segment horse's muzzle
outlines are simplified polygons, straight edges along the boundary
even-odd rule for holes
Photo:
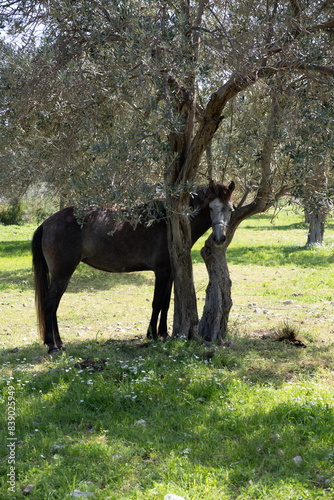
[[[220,247],[225,243],[226,239],[226,235],[223,234],[218,237],[218,239],[214,234],[213,239],[213,241],[216,247]]]

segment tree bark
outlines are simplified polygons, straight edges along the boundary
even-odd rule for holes
[[[168,244],[174,283],[174,317],[172,338],[183,336],[189,339],[198,339],[198,322],[197,303],[193,275],[191,252],[191,236],[190,221],[184,214],[184,210],[189,204],[189,193],[185,185],[194,179],[199,163],[200,157],[189,163],[187,159],[194,136],[197,100],[197,92],[196,75],[192,67],[197,60],[200,41],[200,31],[196,31],[192,34],[189,30],[185,35],[185,42],[188,46],[190,56],[188,62],[192,61],[188,74],[185,80],[186,86],[178,89],[175,108],[184,121],[183,130],[170,133],[169,138],[170,151],[173,156],[171,163],[165,174],[165,179],[172,188],[179,192],[178,196],[170,194],[168,201],[169,214],[168,221]],[[200,0],[196,17],[196,27],[201,25],[207,0]],[[185,3],[185,14],[190,27],[192,24],[189,11],[189,4]],[[169,79],[171,90],[175,84],[173,77]]]
[[[196,295],[193,277],[193,272],[191,254],[191,232],[189,220],[183,214],[182,197],[179,199],[171,199],[173,213],[168,220],[168,239],[171,262],[174,284],[174,316],[172,338],[175,338],[183,336],[189,339],[198,339],[198,319]]]
[[[201,338],[207,341],[213,341],[220,345],[227,334],[227,327],[230,310],[232,306],[231,290],[232,284],[230,277],[225,254],[226,246],[217,247],[214,243],[212,233],[205,242],[205,246],[201,250],[201,255],[206,265],[209,276],[209,283],[206,290],[206,299],[202,317],[199,326],[199,331]]]
[[[193,179],[195,170],[186,172],[184,168],[185,160],[194,129],[194,107],[196,103],[195,92],[190,99],[183,102],[182,113],[185,118],[185,125],[183,134],[170,134],[171,151],[177,155],[165,177],[166,181],[172,188],[171,192],[168,197],[167,207],[169,212],[167,220],[168,234],[168,245],[174,284],[174,317],[172,338],[184,336],[189,339],[198,338],[198,320],[196,296],[193,275],[191,255],[191,235],[190,222],[185,214],[185,209],[189,204],[189,193],[185,186],[188,179]]]
[[[324,213],[314,211],[308,215],[309,229],[307,242],[307,246],[318,244],[323,244],[324,233],[325,227],[326,214]]]

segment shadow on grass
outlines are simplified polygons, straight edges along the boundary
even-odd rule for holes
[[[31,253],[31,240],[26,240],[24,241],[12,241],[0,242],[0,258],[17,257],[21,257],[27,255]]]
[[[269,338],[247,338],[234,342],[231,351],[219,350],[213,359],[214,365],[221,368],[225,367],[236,372],[236,376],[240,379],[244,379],[256,384],[270,384],[278,388],[285,383],[304,377],[307,379],[315,376],[318,370],[326,369],[330,370],[334,370],[334,361],[333,357],[334,347],[334,343],[324,346],[307,345],[306,349],[273,340]]]
[[[308,344],[307,349],[276,341],[270,338],[238,338],[226,341],[220,349],[213,345],[208,347],[193,341],[187,342],[169,339],[164,343],[160,341],[152,341],[140,335],[123,340],[113,339],[100,341],[96,338],[66,342],[66,350],[55,357],[47,355],[47,347],[43,345],[42,340],[37,340],[31,345],[18,346],[14,348],[2,348],[1,357],[2,363],[12,362],[15,366],[18,357],[26,359],[33,359],[37,362],[52,362],[63,359],[63,356],[73,356],[83,358],[94,356],[94,359],[100,359],[112,355],[115,366],[119,366],[119,359],[136,360],[140,358],[153,357],[155,367],[163,369],[168,373],[169,369],[166,365],[173,354],[177,356],[185,366],[193,361],[193,357],[202,361],[210,360],[209,368],[225,369],[229,372],[234,372],[234,376],[241,380],[247,375],[251,377],[253,382],[273,384],[276,388],[290,380],[292,375],[296,377],[314,375],[318,369],[334,369],[334,343],[323,346]]]
[[[259,225],[247,224],[247,222],[242,225],[241,231],[243,227],[243,229],[258,231],[286,231],[300,229],[306,230],[308,226],[303,222],[298,222],[289,224],[275,225],[277,224]]]
[[[279,230],[300,229],[308,229],[308,224],[302,219],[297,222],[288,224],[283,224],[281,218],[279,226],[277,225],[278,219],[267,213],[251,217],[242,222],[242,226],[241,227],[249,229]],[[330,229],[330,230],[334,229],[334,220],[331,218],[327,218],[325,230]],[[261,220],[268,221],[273,221],[273,223],[262,226],[257,225]]]
[[[231,377],[228,370],[237,363],[244,364],[244,353],[250,349],[249,339],[240,339],[235,347],[224,350],[225,364],[220,350],[214,352],[193,342],[168,342],[164,344],[141,341],[120,341],[102,344],[78,342],[69,346],[68,353],[77,357],[110,360],[104,371],[85,371],[79,366],[69,365],[67,356],[47,362],[32,381],[17,391],[17,436],[21,444],[17,464],[23,476],[31,461],[39,470],[39,479],[34,498],[42,498],[48,487],[63,489],[57,460],[61,460],[61,470],[71,484],[74,476],[78,475],[77,480],[89,479],[103,491],[111,482],[115,492],[120,490],[129,480],[132,487],[152,488],[156,482],[181,483],[184,490],[190,489],[202,475],[203,487],[209,470],[218,487],[230,492],[232,499],[243,489],[263,485],[273,488],[284,481],[295,483],[297,476],[300,485],[316,490],[317,474],[323,474],[332,449],[330,437],[334,423],[334,413],[330,406],[303,397],[289,398],[286,402],[267,403],[268,391],[264,388],[262,378],[250,388],[238,376],[238,367]],[[259,345],[261,357],[271,358],[274,351],[282,351],[282,345],[271,345],[266,355],[262,344],[252,341],[254,353]],[[217,355],[217,366],[223,366],[228,372],[220,375],[218,382],[211,377],[212,365],[203,363],[210,358],[214,364]],[[32,358],[32,346],[15,352],[15,358]],[[307,458],[298,470],[293,465],[292,458],[297,454]],[[245,408],[244,395],[254,398],[254,404]],[[14,354],[6,352],[2,358],[15,364]],[[284,382],[284,376],[278,371],[276,385]],[[51,445],[58,445],[56,461]],[[197,376],[194,367],[194,358],[201,373]],[[96,470],[87,466],[97,461],[99,465]],[[294,356],[302,356],[297,349]],[[288,356],[289,349],[283,349]]]
[[[0,291],[5,291],[8,289],[33,289],[33,282],[32,271],[26,268],[20,268],[13,271],[5,271],[1,270],[0,281]]]

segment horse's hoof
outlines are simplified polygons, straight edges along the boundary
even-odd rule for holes
[[[48,351],[48,354],[52,356],[54,356],[60,353],[60,349],[58,347],[54,346],[55,347],[50,347]]]
[[[160,337],[162,341],[166,341],[169,337],[168,331],[161,333],[160,331],[159,334],[159,339]]]

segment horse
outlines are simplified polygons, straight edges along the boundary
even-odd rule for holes
[[[59,332],[57,321],[57,310],[61,299],[78,264],[82,262],[96,269],[114,273],[130,272],[152,270],[155,275],[155,283],[151,317],[146,337],[156,340],[158,336],[167,337],[167,315],[169,307],[173,280],[168,248],[166,215],[151,224],[138,223],[135,226],[131,220],[117,218],[117,209],[93,209],[86,214],[82,224],[77,221],[75,207],[67,207],[54,214],[43,222],[34,232],[32,246],[36,306],[40,335],[50,354],[54,354],[64,347]],[[222,245],[226,238],[226,231],[233,208],[231,197],[236,185],[232,181],[228,186],[211,181],[208,185],[198,187],[190,196],[189,205],[194,211],[190,221],[191,229],[191,243],[192,245],[212,226],[214,242],[218,245]],[[160,319],[158,331],[157,324],[160,313]]]

